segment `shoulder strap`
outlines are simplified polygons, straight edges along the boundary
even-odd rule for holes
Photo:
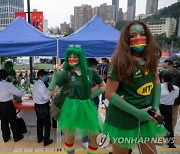
[[[68,71],[68,77],[67,81],[64,92],[69,93],[69,87],[70,75],[70,71]]]

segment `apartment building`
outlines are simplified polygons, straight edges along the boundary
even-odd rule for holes
[[[160,34],[165,33],[167,37],[169,37],[173,34],[175,33],[177,21],[175,18],[161,18],[159,19],[151,19],[147,21],[147,24],[151,31],[153,35],[158,34]]]

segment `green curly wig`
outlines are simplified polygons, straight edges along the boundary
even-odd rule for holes
[[[12,61],[6,61],[4,65],[4,70],[8,71],[11,66],[13,70],[14,65]]]
[[[4,71],[5,69],[8,73],[8,75],[12,75],[15,76],[16,74],[13,68],[14,66],[13,62],[11,61],[6,61],[4,65]],[[9,69],[11,66],[12,68],[12,70],[10,72]]]

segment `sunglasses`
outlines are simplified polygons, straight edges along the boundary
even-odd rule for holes
[[[81,45],[68,45],[68,47],[82,48],[81,47]]]

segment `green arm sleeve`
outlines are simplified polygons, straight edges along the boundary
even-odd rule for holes
[[[90,95],[90,98],[93,99],[103,93],[103,90],[100,88],[98,88],[95,92]]]
[[[50,83],[48,87],[49,92],[50,91],[54,91],[54,90],[56,86],[56,82],[60,74],[60,71],[54,70],[54,74]]]
[[[152,107],[155,111],[159,110],[160,99],[161,89],[161,84],[155,84],[154,87],[153,95],[152,102]]]
[[[150,116],[145,109],[139,109],[133,106],[127,102],[122,98],[118,95],[116,93],[110,102],[111,103],[115,106],[124,111],[134,116],[141,121],[145,121],[149,119],[150,117]]]

